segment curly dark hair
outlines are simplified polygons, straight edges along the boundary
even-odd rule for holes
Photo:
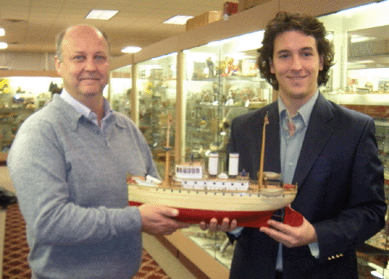
[[[259,56],[257,62],[261,75],[272,85],[275,90],[279,90],[279,85],[275,75],[270,72],[270,62],[273,57],[275,37],[280,34],[286,31],[300,31],[307,35],[312,36],[315,38],[319,56],[323,57],[323,70],[320,71],[318,77],[318,85],[325,85],[329,78],[329,70],[333,63],[334,56],[333,45],[325,38],[326,32],[324,25],[314,17],[309,15],[303,15],[296,13],[279,12],[274,19],[271,20],[266,27],[262,43],[262,47],[258,49]]]

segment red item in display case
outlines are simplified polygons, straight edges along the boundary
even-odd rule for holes
[[[230,16],[230,15],[238,13],[238,3],[232,2],[225,2],[223,5],[223,14],[226,15]]]

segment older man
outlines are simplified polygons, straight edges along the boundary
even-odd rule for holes
[[[30,252],[28,259],[33,273],[33,278],[131,278],[138,270],[141,258],[141,231],[153,234],[169,234],[186,225],[175,221],[173,217],[177,216],[178,210],[154,205],[144,205],[138,208],[128,206],[126,180],[126,174],[159,177],[147,144],[139,131],[130,119],[112,110],[103,96],[103,90],[109,80],[109,45],[105,35],[92,26],[78,25],[69,28],[58,36],[55,64],[58,73],[63,79],[63,93],[55,96],[52,102],[26,120],[19,130],[11,149],[8,161],[11,176],[16,189],[21,210],[27,224],[27,236]]]

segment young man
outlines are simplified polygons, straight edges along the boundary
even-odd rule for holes
[[[358,278],[355,247],[374,235],[384,226],[386,207],[383,188],[383,167],[378,157],[374,120],[370,117],[335,104],[325,99],[318,90],[318,86],[326,84],[328,77],[328,71],[332,64],[333,54],[331,45],[325,37],[325,29],[322,23],[313,17],[281,12],[267,25],[258,62],[261,72],[277,92],[279,96],[277,101],[265,107],[238,117],[232,121],[228,152],[240,153],[240,168],[249,172],[252,179],[257,179],[256,175],[258,170],[264,117],[268,114],[264,171],[272,171],[281,173],[285,183],[298,184],[298,194],[290,207],[304,215],[303,224],[299,227],[292,227],[275,220],[269,220],[269,228],[243,228],[237,242],[232,265],[230,278],[263,278],[267,279],[278,278],[296,279],[305,278]],[[226,221],[221,228],[227,231]],[[214,221],[209,228],[215,229]]]
[[[85,25],[77,25],[69,28],[58,37],[55,64],[58,73],[63,79],[63,92],[54,96],[53,101],[25,121],[19,130],[11,149],[7,162],[16,191],[21,211],[27,223],[27,238],[30,251],[28,259],[34,278],[96,278],[128,279],[135,275],[140,266],[142,242],[141,231],[153,234],[168,234],[188,225],[174,221],[173,217],[177,216],[177,210],[155,205],[144,205],[138,208],[128,206],[128,198],[126,182],[126,174],[159,177],[147,144],[140,132],[129,118],[111,110],[109,104],[103,97],[103,90],[109,80],[109,46],[106,37],[94,27]]]

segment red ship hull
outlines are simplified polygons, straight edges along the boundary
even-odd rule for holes
[[[267,222],[272,216],[275,211],[223,211],[207,210],[199,209],[177,208],[179,211],[179,216],[175,218],[181,222],[198,224],[202,221],[209,223],[212,218],[216,218],[220,224],[223,219],[227,217],[231,220],[237,220],[238,226],[259,228],[264,226],[268,226]],[[289,207],[285,207],[284,222],[286,224],[297,227],[303,223],[303,216]],[[135,202],[129,201],[130,206],[140,206],[142,203]]]

